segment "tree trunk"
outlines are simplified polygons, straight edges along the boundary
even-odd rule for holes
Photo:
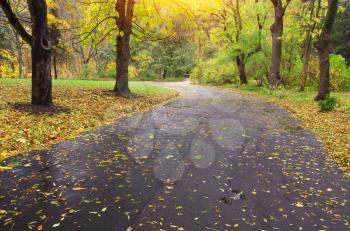
[[[117,65],[117,69],[116,84],[114,90],[117,94],[125,97],[129,97],[131,93],[128,85],[129,79],[128,72],[130,56],[130,45],[129,47],[131,32],[132,34],[132,23],[133,19],[134,9],[135,0],[117,0],[116,9],[118,16],[116,23],[119,30],[119,33],[117,37],[117,55],[116,59]]]
[[[59,45],[61,36],[60,32],[57,27],[57,25],[55,22],[51,27],[49,33],[50,31],[50,38],[52,49],[52,63],[54,74],[54,78],[57,79],[58,79],[58,75],[57,64],[58,66],[57,60]],[[54,17],[58,19],[59,17],[58,11],[57,7],[52,7],[50,10],[50,12]]]
[[[57,66],[57,50],[55,49],[52,50],[53,54],[53,58],[52,62],[53,61],[54,77],[57,81],[58,77],[58,73]]]
[[[19,74],[19,78],[23,78],[24,77],[23,73],[24,65],[23,60],[22,47],[19,36],[16,32],[17,31],[14,31],[15,39],[17,54],[17,58]]]
[[[162,78],[163,80],[166,79],[167,75],[167,69],[165,66],[163,69]]]
[[[236,62],[239,72],[240,83],[241,85],[246,84],[248,83],[246,75],[245,67],[245,63],[244,56],[242,55],[238,55],[240,56],[236,56]]]
[[[11,6],[7,0],[1,0],[0,5],[4,12],[8,20],[18,34],[31,46],[32,62],[32,104],[35,105],[52,106],[52,95],[51,70],[51,45],[49,40],[49,36],[47,20],[47,5],[45,0],[28,0],[27,2],[31,18],[32,36],[28,33],[12,10]]]
[[[305,90],[305,86],[307,78],[307,70],[308,72],[310,54],[311,46],[313,38],[312,34],[316,26],[316,22],[313,22],[313,24],[308,26],[309,27],[308,30],[304,46],[303,57],[303,66],[301,82],[299,91],[303,92]],[[312,0],[311,4],[310,17],[310,21],[312,21],[314,20],[315,8],[314,10],[315,1],[317,0]],[[320,7],[321,3],[319,2],[322,0],[318,0],[318,4],[316,12],[316,16],[318,19]]]
[[[303,66],[302,75],[302,79],[299,91],[302,92],[305,90],[305,86],[307,77],[307,75],[310,53],[312,38],[308,36],[307,40],[305,44],[303,56]]]
[[[322,47],[320,46],[318,47],[319,61],[319,66],[320,74],[319,85],[318,94],[315,99],[317,101],[326,99],[327,97],[330,93],[330,81],[329,72],[330,68],[329,55],[329,47],[323,45]]]
[[[272,38],[272,57],[270,70],[269,77],[269,82],[270,88],[274,88],[280,84],[281,82],[280,69],[281,65],[282,51],[282,45],[283,25],[283,17],[275,16],[275,23],[271,26]]]
[[[338,7],[338,0],[328,0],[328,9],[326,18],[320,35],[318,40],[315,45],[316,49],[318,50],[319,58],[319,66],[320,76],[319,83],[318,94],[315,99],[316,101],[324,100],[329,96],[330,92],[330,63],[329,59],[330,45],[330,39],[331,33],[337,13]]]
[[[28,0],[28,4],[30,12],[32,24],[32,36],[33,40],[32,45],[32,104],[36,105],[53,106],[52,97],[52,92],[51,69],[51,45],[49,39],[49,33],[47,21],[47,8],[46,1],[40,0]]]
[[[130,55],[129,46],[129,42],[130,36],[128,36],[124,34],[124,36],[118,36],[117,41],[117,78],[116,85],[114,90],[117,94],[122,96],[130,94],[130,91],[128,83],[128,71]]]
[[[242,50],[241,52],[240,50],[239,54],[236,55],[236,63],[239,73],[240,83],[241,85],[246,84],[247,84],[248,81],[247,80],[245,68],[245,56]],[[241,37],[241,33],[243,28],[242,24],[242,20],[240,12],[240,1],[238,0],[236,0],[235,5],[234,14],[235,18],[234,18],[237,30],[236,35],[236,43],[239,43]]]
[[[269,77],[269,87],[273,89],[280,84],[281,84],[282,80],[280,73],[281,66],[282,52],[282,40],[284,25],[284,18],[285,12],[291,0],[286,0],[284,6],[282,0],[271,0],[274,6],[274,11],[275,21],[273,25],[271,26],[272,42],[272,53],[270,70]]]

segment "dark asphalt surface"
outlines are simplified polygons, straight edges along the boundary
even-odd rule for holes
[[[176,89],[182,93],[182,97],[157,108],[152,112],[133,116],[83,135],[79,138],[56,145],[49,151],[40,151],[6,160],[2,165],[17,164],[13,170],[0,173],[0,230],[43,230],[82,231],[183,230],[189,231],[222,230],[276,230],[335,231],[350,230],[349,179],[343,179],[336,168],[326,164],[325,150],[310,131],[303,129],[291,115],[283,110],[256,98],[209,87],[193,86],[184,82],[159,84]]]

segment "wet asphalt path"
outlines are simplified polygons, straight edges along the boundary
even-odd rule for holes
[[[350,180],[343,179],[336,168],[326,165],[325,151],[310,131],[304,129],[284,110],[253,97],[208,87],[193,86],[185,82],[159,84],[176,89],[182,93],[182,97],[157,108],[151,112],[127,118],[85,134],[74,140],[55,145],[51,150],[34,152],[24,156],[9,159],[2,164],[14,164],[18,165],[11,171],[0,173],[0,230],[43,230],[82,231],[181,230],[191,231],[220,230],[278,230],[335,231],[350,230]]]

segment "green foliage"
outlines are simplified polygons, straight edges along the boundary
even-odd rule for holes
[[[331,82],[333,90],[338,91],[342,90],[345,91],[349,91],[350,89],[350,68],[347,64],[346,60],[340,55],[336,55],[332,54],[330,57],[331,69]]]
[[[182,78],[184,74],[189,73],[194,66],[195,60],[195,45],[186,39],[166,39],[161,41],[147,42],[143,44],[134,43],[132,65],[138,70],[137,79],[146,80],[153,80],[170,78]]]
[[[79,77],[79,79],[86,79],[89,75],[89,66],[86,64],[84,64],[80,70]]]
[[[299,21],[293,18],[289,18],[290,22],[284,30],[283,43],[283,47],[281,73],[284,85],[295,86],[299,85],[303,66],[303,58],[302,60],[304,38],[305,36],[303,32],[304,28],[301,26]]]
[[[217,56],[211,59],[205,60],[198,60],[196,67],[192,70],[191,77],[191,81],[204,84],[212,84],[217,85],[237,82],[238,78],[237,69],[233,60],[232,57],[224,50],[216,54]]]
[[[337,98],[333,97],[326,97],[328,98],[324,100],[319,102],[319,107],[321,112],[327,112],[332,111],[336,108],[337,104]]]
[[[350,64],[350,48],[349,50],[350,44],[350,2],[348,1],[343,4],[345,5],[340,8],[344,10],[340,12],[337,18],[335,23],[334,28],[332,35],[332,49],[336,54],[340,54],[341,55],[347,60],[348,64]]]
[[[256,81],[261,84],[266,82],[268,77],[269,72],[270,60],[268,55],[268,51],[261,51],[252,56],[251,58],[247,60],[246,67],[247,72],[248,76]]]
[[[97,73],[96,73],[99,78],[115,78],[116,74],[116,61],[115,48],[116,47],[111,44],[106,44],[102,46],[101,46],[97,49],[96,60]]]

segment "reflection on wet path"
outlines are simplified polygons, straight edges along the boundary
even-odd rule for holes
[[[325,165],[325,156],[320,144],[309,131],[305,130],[286,112],[276,107],[251,97],[207,87],[192,86],[187,83],[162,83],[182,92],[183,96],[148,113],[136,115],[86,134],[79,138],[56,145],[52,150],[35,152],[25,156],[8,159],[6,164],[17,165],[12,171],[0,173],[0,230],[108,230],[274,230],[350,230],[349,180],[342,179],[336,169]]]

